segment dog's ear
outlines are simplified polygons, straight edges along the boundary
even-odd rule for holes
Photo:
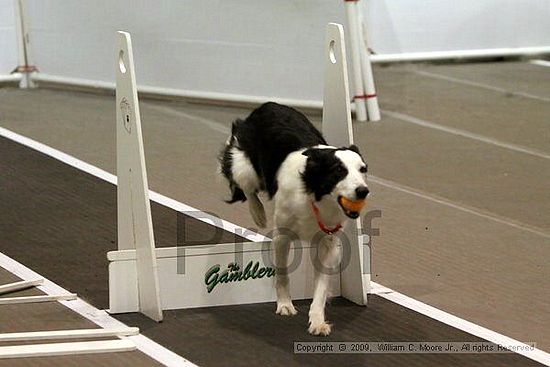
[[[331,179],[333,171],[331,169],[336,159],[334,155],[334,149],[316,149],[314,148],[305,150],[302,154],[308,157],[304,171],[302,174],[302,179],[305,185],[306,191],[315,195],[315,200],[319,201],[325,195],[331,192],[335,184],[334,180]]]
[[[318,154],[318,150],[316,149],[306,149],[306,150],[302,152],[302,155],[309,157],[312,157]]]
[[[354,144],[350,145],[348,149],[360,155],[361,155],[361,154],[358,147]]]
[[[322,157],[322,151],[318,149],[307,149],[301,154],[303,155],[307,157],[308,157],[306,165],[306,170],[316,170],[321,165]]]

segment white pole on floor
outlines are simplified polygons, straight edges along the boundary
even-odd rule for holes
[[[38,331],[28,332],[6,333],[0,334],[0,342],[40,341],[45,340],[77,339],[100,338],[112,337],[133,336],[139,334],[139,328],[135,327],[129,327],[127,328],[119,328],[105,329],[101,328],[91,329],[57,330],[51,331]]]
[[[77,299],[77,295],[72,293],[67,294],[55,295],[44,295],[30,296],[12,297],[8,297],[0,298],[0,305],[14,304],[33,303],[45,302],[64,301],[73,300]]]
[[[367,110],[364,102],[365,94],[363,87],[361,68],[361,61],[359,33],[359,26],[358,26],[356,13],[357,5],[356,0],[344,0],[346,11],[346,16],[348,27],[348,34],[350,39],[351,53],[351,60],[354,94],[353,100],[355,104],[356,117],[357,121],[367,121]]]
[[[7,358],[45,357],[52,356],[72,355],[97,353],[123,352],[136,350],[136,346],[134,342],[128,339],[120,340],[108,340],[80,342],[57,343],[43,344],[35,344],[8,346],[0,346],[0,359]]]
[[[0,295],[3,294],[17,291],[25,289],[36,286],[42,285],[43,283],[43,279],[35,279],[37,280],[22,281],[1,285],[0,286]]]
[[[16,31],[18,50],[18,66],[15,70],[21,74],[20,85],[19,83],[20,88],[34,88],[35,86],[31,78],[31,74],[37,70],[33,65],[31,50],[31,45],[26,17],[26,5],[24,0],[14,0],[16,23]]]
[[[137,258],[137,292],[139,296],[139,311],[156,321],[161,321],[163,317],[161,305],[157,265],[146,169],[139,106],[136,84],[132,47],[130,34],[125,32],[118,32],[117,36],[116,67],[116,119],[117,149],[117,194],[118,250],[136,250]]]
[[[366,28],[362,14],[359,10],[359,7],[356,7],[356,16],[358,20],[359,28],[358,35],[360,42],[360,49],[361,63],[362,77],[365,93],[368,121],[378,121],[381,119],[377,96],[370,57],[366,34],[365,36]]]
[[[348,82],[345,46],[343,26],[331,22],[327,27],[325,53],[324,108],[323,106],[322,131],[329,144],[337,146],[347,146],[353,143],[353,135]],[[348,247],[349,255],[349,262],[341,267],[340,282],[342,296],[358,304],[363,305],[367,304],[367,295],[370,284],[370,247],[364,241],[366,236],[361,236],[361,221],[349,221],[344,231],[347,242],[343,247]]]

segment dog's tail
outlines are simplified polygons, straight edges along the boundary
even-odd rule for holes
[[[247,199],[242,189],[235,184],[234,183],[229,185],[231,190],[232,196],[230,200],[224,200],[226,203],[231,204],[237,202],[245,202]]]
[[[243,121],[238,119],[232,124],[232,132],[218,156],[219,170],[222,175],[227,179],[231,193],[231,199],[227,200],[223,200],[227,203],[231,204],[239,201],[243,202],[247,200],[247,199],[243,191],[238,185],[233,178],[232,167],[233,163],[232,150],[238,145],[235,135],[236,126]]]

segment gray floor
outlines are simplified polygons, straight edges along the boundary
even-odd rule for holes
[[[65,288],[77,293],[97,308],[108,308],[108,284],[105,254],[117,247],[116,220],[116,189],[114,185],[10,140],[0,137],[0,187],[5,189],[7,199],[0,204],[0,219],[0,248],[3,253],[17,260]],[[308,299],[295,302],[300,314],[291,318],[274,315],[274,302],[240,305],[164,311],[164,322],[157,323],[138,313],[119,314],[113,316],[130,326],[138,326],[144,335],[174,352],[202,366],[249,365],[276,366],[332,366],[342,364],[349,366],[450,366],[541,366],[515,353],[463,354],[444,353],[436,355],[414,354],[364,354],[300,355],[293,353],[293,341],[319,342],[320,338],[306,332]],[[480,342],[479,338],[375,295],[369,295],[369,307],[363,307],[341,298],[332,298],[326,308],[328,320],[334,325],[334,332],[321,340],[334,342],[381,341],[433,341]],[[182,227],[175,225],[177,212],[155,203],[151,208],[157,246],[173,245],[192,246],[199,235],[202,241],[210,239],[217,228],[195,220],[185,219],[186,235],[179,231]],[[24,314],[11,314],[2,326],[18,330],[35,330],[45,328],[63,328],[67,323],[66,317],[79,320],[78,316],[56,303],[16,308]],[[146,359],[138,360],[121,356],[113,359],[113,365],[150,365]],[[229,242],[230,233],[226,232],[225,237],[214,242]],[[216,347],[216,353],[212,353],[211,345]],[[52,306],[57,314],[51,315]],[[36,315],[46,315],[43,319]]]
[[[550,180],[550,69],[525,63],[504,62],[457,65],[397,65],[375,69],[383,119],[380,123],[355,124],[355,139],[366,153],[372,175],[370,209],[382,209],[383,217],[374,222],[381,230],[381,236],[374,239],[374,280],[429,304],[519,340],[537,342],[539,348],[549,351],[550,264],[550,196],[547,191]],[[144,100],[141,105],[149,180],[152,189],[241,225],[254,228],[244,205],[229,206],[220,201],[226,193],[224,185],[216,180],[215,155],[225,139],[232,119],[247,116],[250,110],[171,102]],[[112,97],[41,89],[30,91],[0,88],[0,125],[49,145],[112,172],[115,166],[114,139],[114,102]],[[319,115],[311,117],[318,124]]]

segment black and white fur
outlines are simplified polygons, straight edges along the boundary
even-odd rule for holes
[[[289,292],[289,280],[287,270],[291,237],[283,234],[291,231],[303,241],[311,241],[320,230],[312,208],[312,202],[319,209],[320,217],[325,226],[331,228],[344,223],[347,218],[356,218],[360,214],[343,209],[339,202],[340,197],[356,200],[365,198],[369,192],[366,183],[367,167],[356,146],[341,148],[328,146],[322,135],[303,114],[289,107],[270,102],[259,107],[244,120],[238,120],[233,123],[232,132],[220,156],[221,171],[229,183],[232,196],[228,203],[248,201],[250,212],[257,226],[266,227],[266,215],[258,194],[263,190],[275,203],[274,224],[278,234],[274,238],[277,302],[276,314],[296,315]],[[309,332],[315,335],[328,335],[332,328],[325,320],[324,309],[327,296],[328,274],[316,271],[314,296],[309,313]],[[331,235],[326,234],[317,244],[319,259],[325,268],[334,269],[340,262],[339,248]]]

